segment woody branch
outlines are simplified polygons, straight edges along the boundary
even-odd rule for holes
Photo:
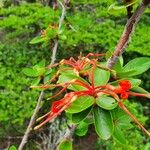
[[[122,34],[118,43],[113,54],[109,60],[108,59],[107,67],[110,69],[112,69],[115,64],[117,61],[119,57],[120,56],[121,56],[128,44],[130,39],[135,27],[140,19],[145,10],[148,6],[150,4],[150,0],[143,0],[131,17],[127,22],[125,26],[123,34]]]
[[[44,91],[41,92],[39,97],[35,108],[30,120],[27,128],[20,144],[18,150],[23,150],[24,147],[28,140],[29,135],[32,130],[33,126],[35,122],[36,116],[38,113],[40,109],[41,105],[41,101],[43,100],[44,96]],[[52,48],[52,52],[51,63],[49,64],[53,65],[56,59],[56,55],[58,47],[58,43],[59,43],[58,39],[56,39],[54,45],[53,50]],[[62,2],[58,0],[58,1],[62,8],[62,12],[59,22],[59,24],[58,33],[61,28],[62,24],[63,23],[66,12],[65,6],[61,3]]]

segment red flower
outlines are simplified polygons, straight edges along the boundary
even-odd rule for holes
[[[128,99],[129,94],[127,93],[129,92],[123,91],[122,91],[120,95],[121,98],[124,99]]]
[[[130,93],[126,91],[129,91],[131,89],[131,85],[130,81],[126,80],[123,80],[119,81],[119,86],[114,89],[114,92],[121,95],[119,96],[123,99],[128,99],[129,94]]]
[[[126,91],[129,91],[127,90],[131,89],[131,85],[130,81],[126,80],[121,80],[123,81],[119,81],[119,84],[122,89]]]

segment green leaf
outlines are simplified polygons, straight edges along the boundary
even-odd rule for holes
[[[120,128],[130,128],[131,126],[130,121],[131,123],[131,119],[121,108],[117,107],[118,108],[113,109],[111,112],[114,124],[114,125],[119,127]]]
[[[132,90],[133,91],[140,93],[147,94],[149,94],[149,92],[142,88],[138,86],[137,87],[133,87]]]
[[[113,135],[112,135],[115,140],[121,144],[126,145],[126,141],[127,142],[125,138],[124,134],[118,126],[115,126],[114,129]]]
[[[72,141],[68,140],[64,140],[59,144],[58,149],[59,150],[72,150]]]
[[[54,71],[50,68],[51,69],[47,69],[45,72],[45,75],[48,75]]]
[[[35,44],[43,42],[47,39],[45,38],[42,37],[42,36],[38,36],[34,38],[30,41],[30,44]]]
[[[88,108],[92,105],[94,104],[95,100],[92,96],[82,96],[78,98],[71,104],[71,105],[67,110],[66,108],[66,112],[71,113],[78,113]]]
[[[70,73],[72,74],[66,73],[62,73],[59,77],[58,81],[56,82],[59,83],[64,83],[74,80],[72,79],[77,79],[82,81],[88,84],[86,81],[85,79],[84,81],[84,79],[80,77],[75,75],[76,74]],[[71,85],[67,88],[75,91],[78,90],[85,90],[86,88],[82,86],[73,84],[74,85]]]
[[[37,68],[41,68],[45,67],[45,63],[46,63],[45,59],[42,60],[37,64],[33,67]]]
[[[77,127],[76,126],[75,134],[79,136],[83,136],[86,135],[86,134],[88,130],[88,124],[82,121],[82,123],[81,121]]]
[[[150,68],[150,58],[146,57],[142,57],[140,58],[136,58],[128,62],[123,68],[123,72],[128,72],[132,71],[134,72],[127,75],[129,76],[133,76],[138,75],[144,72]]]
[[[11,146],[10,146],[8,150],[17,150],[17,148],[13,145]]]
[[[34,84],[34,86],[38,85],[41,79],[39,76],[38,78],[36,78],[32,81],[31,85],[33,86]]]
[[[116,72],[120,72],[122,70],[123,66],[123,57],[119,57],[118,61],[116,63],[113,68],[113,70],[118,71]]]
[[[83,111],[78,113],[72,114],[72,122],[74,123],[78,123],[85,119],[91,111],[92,107],[89,108]]]
[[[117,76],[121,78],[129,77],[133,76],[131,75],[133,74],[137,71],[133,70],[124,72],[123,68],[121,72],[117,72]]]
[[[99,86],[102,85],[107,84],[107,83],[109,80],[110,76],[110,72],[108,71],[103,70],[99,68],[96,68],[94,72],[94,82],[95,86]]]
[[[94,115],[94,119],[95,129],[100,138],[105,139],[105,140],[109,139],[113,132],[113,127],[114,129],[111,113],[109,111],[101,109],[100,107],[95,107],[93,110]]]
[[[110,6],[108,9],[109,12],[111,13],[115,11],[116,11],[127,8],[128,7],[132,5],[138,1],[139,0],[133,0],[129,2],[124,4],[125,3],[120,3],[116,2],[111,5]]]
[[[114,98],[106,96],[107,95],[102,95],[100,96],[96,99],[96,101],[97,105],[104,109],[109,110],[114,109],[118,104]]]
[[[24,74],[31,77],[35,77],[39,76],[39,73],[37,69],[29,68],[24,68],[23,71]]]

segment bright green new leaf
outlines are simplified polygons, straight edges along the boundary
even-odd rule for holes
[[[112,117],[110,112],[99,107],[94,107],[96,108],[93,108],[94,117],[94,121],[95,129],[100,138],[105,139],[105,140],[109,139],[113,132],[114,125],[113,124]]]
[[[110,72],[108,71],[103,70],[99,68],[96,68],[94,72],[94,82],[95,86],[99,86],[102,85],[107,84],[107,83],[109,80],[110,76]]]
[[[58,150],[72,150],[72,141],[68,140],[63,140],[59,145],[57,149]]]
[[[78,113],[88,108],[92,105],[94,104],[95,100],[92,96],[82,96],[78,98],[77,98],[70,106],[67,110],[66,108],[66,112],[71,113]]]
[[[82,122],[81,121],[77,127],[76,126],[75,134],[79,136],[83,136],[86,135],[86,134],[88,130],[88,124],[83,121]]]
[[[43,42],[47,39],[45,38],[42,37],[42,36],[38,36],[34,38],[30,41],[30,44],[35,44]]]
[[[38,77],[39,75],[39,73],[37,69],[29,68],[24,68],[23,71],[24,74],[31,77]]]
[[[11,146],[10,146],[8,150],[17,150],[17,148],[13,145]]]
[[[118,105],[115,99],[111,97],[105,96],[107,95],[103,95],[99,96],[96,100],[97,105],[104,109],[109,110],[113,109]]]
[[[85,119],[91,111],[92,107],[89,108],[83,111],[78,113],[72,114],[72,122],[74,123],[78,123]]]

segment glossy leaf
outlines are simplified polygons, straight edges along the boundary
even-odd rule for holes
[[[83,111],[78,113],[72,114],[72,122],[74,123],[78,123],[85,119],[87,116],[91,111],[92,107],[89,108]]]
[[[104,109],[109,110],[113,109],[118,105],[115,99],[111,97],[105,96],[107,95],[103,95],[99,96],[96,100],[97,105]]]
[[[95,129],[100,138],[105,139],[105,140],[109,139],[113,132],[113,128],[114,128],[111,114],[110,112],[99,107],[95,107],[94,109],[93,107],[94,119]]]
[[[94,72],[94,82],[95,86],[99,86],[102,85],[107,84],[107,83],[109,80],[110,76],[110,72],[108,71],[103,70],[99,68],[96,68]]]
[[[92,96],[82,96],[78,98],[70,105],[71,106],[67,109],[65,110],[69,113],[78,113],[88,108],[92,105],[94,104],[95,100]]]
[[[86,134],[88,130],[88,124],[83,121],[82,122],[81,121],[77,127],[76,126],[75,134],[79,136],[83,136],[86,135]]]
[[[59,145],[57,149],[58,150],[72,150],[72,141],[68,140],[63,140]]]
[[[127,72],[134,71],[134,72],[129,74],[128,76],[133,76],[138,75],[144,72],[150,68],[150,58],[146,57],[142,57],[140,58],[136,58],[128,62],[123,68],[123,72]]]
[[[121,78],[131,77],[133,73],[134,74],[137,72],[135,70],[127,71],[125,72],[122,68],[122,71],[121,72],[117,72],[117,76]]]

